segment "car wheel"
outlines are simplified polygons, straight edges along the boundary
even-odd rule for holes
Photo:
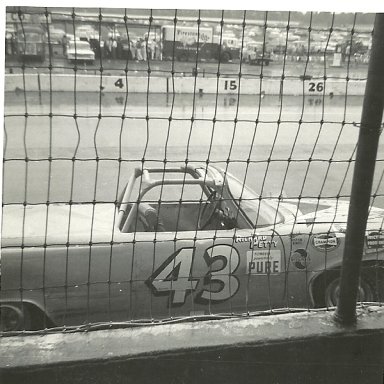
[[[30,313],[26,307],[22,310],[18,305],[14,305],[10,303],[8,304],[2,304],[0,308],[0,331],[5,332],[9,332],[25,330],[30,330],[32,325]]]
[[[367,276],[363,275],[360,280],[358,291],[357,302],[371,302],[377,300],[377,296],[374,289],[374,285],[371,282]],[[337,306],[339,298],[340,290],[340,276],[330,281],[326,287],[324,295],[325,305],[328,307],[332,307]]]

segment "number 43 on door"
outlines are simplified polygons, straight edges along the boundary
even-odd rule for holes
[[[170,299],[170,305],[175,306],[184,304],[188,293],[199,290],[194,297],[196,302],[220,302],[226,300],[235,295],[239,288],[239,281],[237,277],[233,275],[240,263],[240,258],[237,250],[231,246],[221,244],[212,246],[205,250],[204,255],[206,272],[202,280],[200,276],[193,277],[193,271],[195,248],[183,248],[179,250],[166,259],[154,272],[146,282],[155,295],[169,295]],[[198,285],[201,280],[203,286],[198,290]]]

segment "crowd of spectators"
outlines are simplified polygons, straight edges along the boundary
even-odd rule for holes
[[[109,37],[103,40],[95,39],[88,39],[91,49],[95,52],[95,56],[113,60],[118,59],[125,59],[141,61],[152,60],[162,60],[162,46],[159,39],[137,38],[129,39],[118,36],[116,37]]]
[[[101,53],[103,58],[112,59],[125,59],[141,61],[154,60],[162,60],[162,50],[161,43],[159,40],[144,38],[121,39],[119,36],[115,38],[111,37],[104,41],[100,45],[100,52],[95,52],[97,55]],[[93,47],[98,51],[97,46],[99,42],[94,42]]]

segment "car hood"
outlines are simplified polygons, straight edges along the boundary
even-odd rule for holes
[[[21,246],[37,246],[58,244],[65,245],[66,243],[75,244],[86,244],[100,242],[110,242],[114,237],[114,232],[120,232],[115,228],[115,205],[112,203],[106,204],[76,204],[70,205],[66,204],[36,205],[8,205],[3,207],[2,228],[2,247]]]
[[[93,56],[94,52],[89,48],[81,48],[77,47],[75,48],[68,48],[67,53],[73,54],[77,53],[78,54],[92,54]]]
[[[327,200],[305,199],[298,204],[297,201],[284,200],[280,204],[279,209],[285,218],[284,222],[288,228],[296,227],[293,233],[298,231],[305,232],[331,231],[340,232],[345,232],[347,225],[349,206],[349,202],[342,200]],[[379,230],[383,228],[384,222],[384,210],[376,207],[370,207],[367,225],[367,230]]]

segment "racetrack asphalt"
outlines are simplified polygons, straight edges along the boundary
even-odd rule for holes
[[[141,165],[141,159],[145,158],[145,166],[163,167],[166,158],[168,165],[185,164],[185,160],[203,163],[207,160],[225,169],[229,158],[228,170],[242,180],[246,177],[246,184],[264,196],[300,196],[333,198],[339,195],[347,197],[350,193],[354,154],[358,133],[356,122],[360,120],[362,97],[349,97],[346,104],[345,97],[305,98],[285,96],[282,101],[277,97],[268,96],[260,101],[257,96],[237,97],[224,95],[203,95],[191,103],[193,95],[177,95],[173,98],[166,95],[130,95],[125,112],[128,117],[123,122],[121,117],[124,107],[117,94],[96,95],[83,93],[76,98],[77,119],[73,118],[75,101],[73,93],[27,93],[28,119],[24,115],[24,94],[6,93],[5,102],[4,178],[3,195],[4,203],[27,201],[33,203],[76,201],[114,201],[117,195],[116,190],[122,190],[134,168]],[[381,139],[373,189],[378,195],[373,203],[384,208],[383,196],[380,192],[384,163]],[[99,110],[103,117],[98,119]]]

